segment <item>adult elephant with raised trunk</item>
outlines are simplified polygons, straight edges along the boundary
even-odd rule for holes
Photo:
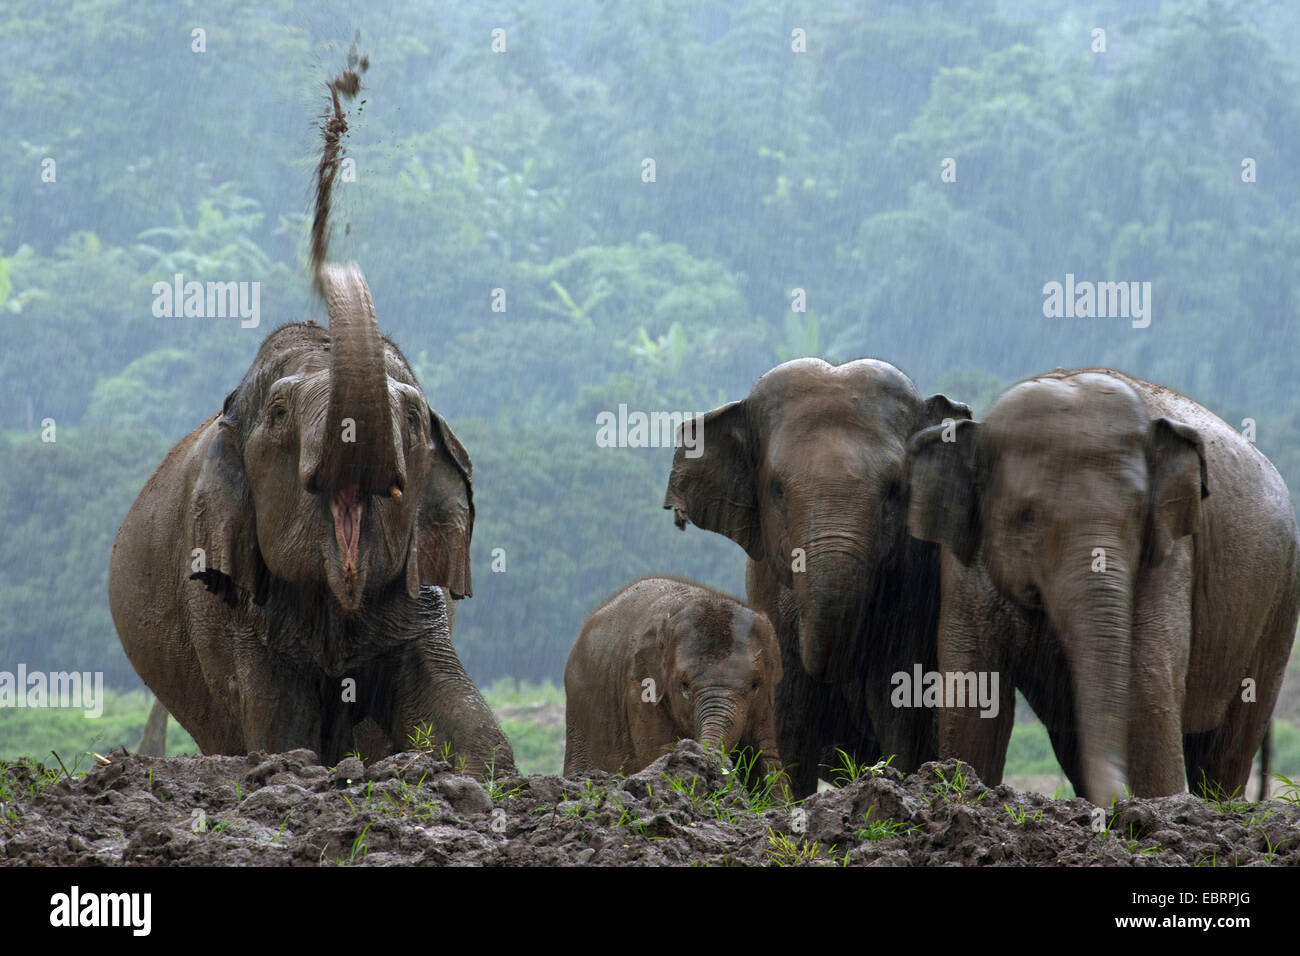
[[[1190,785],[1228,792],[1244,787],[1270,718],[1294,636],[1300,599],[1300,545],[1288,492],[1273,465],[1236,431],[1201,405],[1167,388],[1108,369],[1058,370],[1018,384],[998,398],[982,423],[964,422],[919,434],[912,442],[910,532],[924,540],[943,543],[940,671],[1000,673],[1000,715],[985,719],[971,706],[946,706],[940,710],[940,752],[967,760],[987,783],[1000,782],[1013,717],[1012,690],[1019,687],[1047,727],[1059,762],[1079,794],[1102,806],[1117,797],[1169,795]]]
[[[680,528],[689,522],[729,537],[746,551],[747,603],[765,612],[777,632],[784,671],[776,695],[780,750],[796,796],[813,792],[821,769],[835,764],[837,747],[859,762],[875,761],[881,754],[897,754],[896,765],[907,771],[938,755],[934,713],[921,708],[896,707],[889,701],[892,674],[936,666],[938,548],[907,538],[905,454],[909,438],[932,423],[969,418],[969,409],[940,395],[924,399],[906,374],[883,360],[863,359],[836,366],[812,357],[785,363],[762,376],[746,398],[706,413],[690,446],[679,440],[665,500]]]
[[[172,448],[129,511],[114,543],[109,576],[110,608],[124,647],[137,672],[207,754],[311,748],[332,764],[354,747],[354,727],[370,717],[395,751],[423,724],[473,771],[514,772],[510,745],[457,657],[450,636],[448,600],[471,594],[469,555],[474,513],[469,455],[443,419],[431,409],[399,348],[381,335],[368,288],[358,266],[323,263],[316,275],[330,314],[328,330],[310,321],[284,325],[267,337],[241,383],[226,397],[222,410]]]

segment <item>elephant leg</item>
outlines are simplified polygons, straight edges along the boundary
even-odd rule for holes
[[[928,660],[917,660],[917,654],[882,656],[865,664],[861,671],[869,675],[865,685],[861,704],[854,711],[865,710],[869,717],[867,722],[850,727],[856,737],[853,748],[845,747],[851,753],[857,750],[861,760],[873,760],[893,755],[891,766],[905,773],[915,772],[919,765],[938,756],[937,717],[933,708],[908,706],[896,707],[892,703],[893,676],[900,672],[911,678],[915,664],[920,663],[924,672],[933,672],[937,667],[937,655],[931,653]]]
[[[1207,734],[1189,735],[1193,740],[1185,740],[1187,782],[1194,793],[1199,793],[1203,779],[1208,789],[1219,788],[1227,795],[1239,789],[1244,797],[1254,757],[1266,733],[1281,686],[1294,639],[1300,596],[1294,586],[1286,588],[1271,613],[1245,677],[1255,680],[1252,694],[1244,686],[1236,688],[1221,726]]]
[[[844,758],[838,751],[843,751],[856,765],[871,765],[883,758],[896,756],[891,765],[901,769],[900,760],[901,755],[898,749],[884,750],[872,719],[864,714],[858,720],[852,719],[857,709],[844,699],[843,695],[832,695],[828,705],[828,714],[833,718],[833,722],[823,739],[831,742],[823,748],[821,759],[821,775],[827,779],[833,775],[832,770],[844,762]]]
[[[750,788],[761,787],[767,777],[780,776],[773,789],[787,800],[791,799],[790,780],[785,771],[777,740],[777,726],[773,710],[764,708],[748,727],[740,743],[741,748],[747,748],[756,756],[755,771],[749,782]]]
[[[984,783],[991,786],[1001,783],[1005,765],[1006,753],[1015,717],[1014,684],[1007,669],[995,666],[980,653],[966,653],[966,648],[958,647],[946,652],[940,647],[940,674],[973,672],[977,675],[997,673],[999,677],[998,707],[995,715],[985,714],[977,702],[968,702],[967,706],[948,706],[946,701],[938,710],[939,751],[941,758],[956,757],[970,764]]]
[[[1081,743],[1076,728],[1075,690],[1070,675],[1070,664],[1057,635],[1049,623],[1045,621],[1038,627],[1038,636],[1033,642],[1032,664],[1021,669],[1022,689],[1027,701],[1046,729],[1057,761],[1077,795],[1085,794]]]
[[[784,674],[776,689],[775,697],[776,709],[780,716],[778,746],[795,798],[801,798],[815,793],[824,743],[828,689],[810,678],[803,670],[797,656],[790,658],[782,644]]]
[[[354,726],[359,720],[356,706],[341,701],[343,695],[340,690],[331,693],[338,682],[327,680],[322,687],[321,747],[320,752],[323,763],[328,766],[334,766],[352,751],[360,752],[355,740]]]
[[[970,764],[984,783],[991,786],[1001,783],[1010,733],[1014,723],[1014,673],[1005,663],[1010,659],[1004,642],[1016,635],[1015,623],[982,606],[970,578],[945,573],[939,624],[938,663],[940,675],[975,672],[977,679],[983,674],[989,682],[997,674],[999,704],[996,716],[984,716],[977,702],[968,702],[968,707],[940,706],[937,715],[939,758],[956,757]]]
[[[161,757],[165,756],[168,713],[161,701],[155,698],[146,721],[140,740],[135,749],[138,755]]]
[[[315,750],[324,760],[320,699],[320,687],[318,679],[295,669],[269,667],[256,674],[246,673],[239,683],[239,705],[242,721],[245,752],[260,751],[277,753],[304,747]]]
[[[233,705],[239,716],[243,739],[242,752],[261,751],[275,753],[306,747],[322,755],[322,685],[320,672],[314,667],[300,665],[271,651],[255,637],[238,639],[235,648],[235,678],[228,682],[230,692],[235,698]]]
[[[590,760],[585,736],[575,726],[569,725],[566,729],[566,741],[563,770],[563,776],[571,779],[588,773],[590,769]]]
[[[352,726],[351,731],[353,741],[352,745],[359,753],[363,761],[370,763],[380,760],[396,752],[385,731],[372,716],[366,716]]]
[[[1054,754],[1065,776],[1073,788],[1076,795],[1083,795],[1084,781],[1081,749],[1078,734],[1072,727],[1059,727],[1055,728],[1048,726],[1047,730]]]

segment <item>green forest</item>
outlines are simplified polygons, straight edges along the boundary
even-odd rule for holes
[[[115,634],[106,599],[108,555],[122,517],[170,446],[221,408],[269,331],[286,321],[325,316],[307,278],[307,240],[326,84],[354,41],[371,60],[344,149],[353,164],[336,187],[332,254],[364,267],[382,328],[408,356],[430,401],[468,449],[474,468],[473,597],[459,606],[455,645],[476,682],[558,680],[583,616],[631,578],[676,573],[743,595],[744,553],[721,535],[676,527],[662,505],[673,449],[600,447],[597,414],[627,408],[699,413],[744,396],[762,373],[791,357],[886,358],[910,374],[924,394],[941,391],[980,413],[1006,385],[1053,367],[1112,366],[1185,392],[1252,436],[1294,490],[1300,489],[1300,408],[1295,381],[1300,318],[1300,194],[1295,157],[1300,154],[1300,6],[1285,2],[842,0],[686,0],[436,3],[102,1],[70,6],[15,0],[0,7],[0,115],[0,600],[0,668],[101,671],[111,689],[141,688]],[[1150,283],[1149,321],[1044,315],[1044,285],[1067,279]],[[183,281],[258,283],[258,318],[159,316],[156,288]]]

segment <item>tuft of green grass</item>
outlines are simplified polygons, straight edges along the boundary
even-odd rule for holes
[[[1041,820],[1042,816],[1042,810],[1035,812],[1032,816],[1028,815],[1027,808],[1020,806],[1013,807],[1009,804],[1004,804],[1004,808],[1008,813],[1014,823],[1018,825],[1023,825],[1026,820]]]
[[[1221,784],[1208,782],[1203,770],[1197,788],[1197,795],[1209,805],[1220,812],[1237,813],[1245,812],[1252,804],[1241,795],[1241,788],[1236,788],[1230,793],[1226,793]]]
[[[648,829],[645,821],[633,814],[631,810],[619,803],[615,802],[614,806],[620,810],[620,814],[614,825],[621,827],[639,835],[644,835]]]
[[[819,861],[820,848],[817,840],[810,843],[806,840],[797,842],[786,836],[769,829],[769,842],[765,852],[769,863],[776,866],[795,866]],[[827,856],[833,859],[836,847],[832,844],[826,851]],[[847,851],[844,858],[844,865],[847,865]]]
[[[839,756],[839,763],[831,769],[833,777],[831,783],[837,787],[843,787],[853,782],[868,776],[877,776],[883,773],[884,769],[891,764],[896,755],[891,754],[888,758],[880,760],[873,764],[868,764],[856,761],[849,753],[837,747],[836,752]]]
[[[1282,792],[1274,795],[1273,799],[1294,805],[1300,806],[1300,782],[1294,781],[1285,775],[1279,773],[1270,775],[1282,783],[1284,788]]]
[[[910,834],[919,831],[919,827],[889,818],[884,818],[873,821],[870,819],[873,808],[869,808],[864,818],[865,826],[857,831],[858,839],[872,841]]]
[[[931,788],[934,795],[948,802],[959,803],[968,803],[968,792],[970,781],[963,775],[960,762],[955,769],[951,779],[945,777],[942,768],[936,767],[933,771],[939,779],[939,783],[932,784]],[[980,793],[972,802],[979,802],[988,794],[987,790]]]
[[[368,822],[354,840],[352,845],[350,857],[347,862],[351,865],[356,863],[359,855],[363,862],[369,850],[368,844],[364,839],[372,824]]]
[[[1159,843],[1153,841],[1150,846],[1139,848],[1146,838],[1145,830],[1131,823],[1128,828],[1127,836],[1123,841],[1128,851],[1133,854],[1140,855],[1158,852],[1161,848]]]
[[[490,763],[480,779],[492,801],[496,802],[514,797],[524,790],[523,785],[518,785],[506,790],[496,777],[494,763]]]

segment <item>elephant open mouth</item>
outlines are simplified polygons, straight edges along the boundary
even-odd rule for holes
[[[335,536],[339,547],[343,573],[348,580],[356,579],[358,563],[358,549],[363,501],[358,488],[352,487],[334,493],[331,499],[331,510],[334,522]]]

